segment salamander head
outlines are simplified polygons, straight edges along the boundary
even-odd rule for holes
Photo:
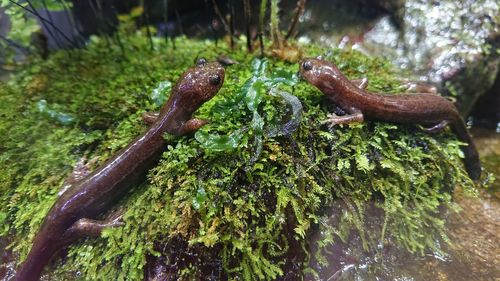
[[[337,76],[338,69],[332,64],[319,58],[306,58],[300,62],[299,76],[315,86],[319,86],[326,81],[329,81],[333,77]]]
[[[191,68],[184,72],[176,85],[172,91],[171,98],[174,102],[174,106],[180,106],[192,113],[198,109],[203,103],[211,99],[219,90],[223,84],[225,75],[224,68],[217,62],[208,63],[205,59],[199,59],[195,67]]]

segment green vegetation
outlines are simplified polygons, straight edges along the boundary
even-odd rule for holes
[[[299,266],[315,275],[307,265],[313,257],[325,265],[323,248],[338,238],[345,239],[352,230],[360,233],[364,249],[374,250],[379,243],[394,243],[415,253],[438,248],[440,238],[446,239],[443,220],[437,216],[440,206],[453,207],[450,193],[457,184],[472,189],[472,183],[463,172],[458,141],[450,133],[428,136],[414,127],[375,122],[330,128],[322,124],[330,105],[317,90],[293,75],[298,69],[297,65],[273,60],[258,60],[242,49],[222,51],[240,63],[226,68],[226,81],[220,93],[198,111],[197,116],[212,121],[195,135],[171,140],[158,166],[150,171],[147,182],[131,191],[119,204],[124,208],[124,226],[106,230],[100,239],[91,239],[72,245],[64,262],[59,261],[53,269],[58,276],[66,276],[78,271],[80,278],[88,280],[139,280],[143,278],[147,258],[168,254],[161,246],[181,240],[195,253],[211,252],[230,279],[239,275],[244,279],[273,279],[283,274],[287,255],[292,251],[303,251]],[[124,51],[95,37],[86,49],[55,53],[46,61],[33,61],[0,86],[0,193],[0,236],[14,236],[12,247],[23,259],[31,246],[30,242],[72,168],[79,159],[98,157],[97,166],[147,128],[140,117],[143,112],[157,110],[159,101],[184,70],[192,65],[197,57],[216,58],[219,54],[212,42],[176,39],[176,49],[155,38],[156,50],[150,50],[148,40],[140,35],[123,38]],[[371,90],[387,92],[402,91],[399,81],[386,61],[366,57],[354,51],[327,50],[309,46],[303,53],[313,56],[321,54],[336,62],[349,78],[369,77]],[[380,232],[365,231],[366,204],[372,201],[386,213]],[[187,261],[179,265],[179,273],[187,280],[201,275],[201,267]],[[340,203],[346,206],[337,225],[326,224],[330,208]],[[308,238],[320,229],[323,234],[314,253],[307,247]]]

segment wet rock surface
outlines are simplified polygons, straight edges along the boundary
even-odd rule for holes
[[[309,276],[309,279],[322,280],[412,280],[416,281],[433,280],[452,280],[463,281],[470,280],[487,281],[500,279],[500,247],[498,241],[500,241],[500,183],[497,179],[488,189],[481,189],[477,195],[466,193],[461,189],[457,189],[454,194],[454,200],[460,209],[459,213],[442,210],[440,216],[447,218],[448,235],[450,239],[450,244],[442,243],[441,248],[442,252],[427,252],[423,255],[417,254],[411,254],[390,243],[386,243],[375,252],[367,252],[362,249],[362,240],[360,236],[354,233],[345,241],[338,240],[328,249],[330,253],[328,266],[322,266],[313,257],[310,266],[318,271],[320,277]],[[473,130],[474,139],[478,147],[484,167],[490,173],[489,177],[493,176],[500,179],[500,134],[484,129]],[[383,224],[383,212],[374,206],[373,202],[367,204],[367,214],[366,221],[369,226],[369,233],[379,233]],[[328,223],[337,224],[338,216],[342,213],[342,209],[332,210],[332,215]],[[310,245],[315,246],[315,239],[324,234],[319,233],[311,239]]]
[[[11,237],[7,237],[3,236],[5,237],[0,237],[0,280],[9,280],[13,278],[15,271],[15,258],[16,258],[12,252],[12,249],[9,248],[9,244],[13,241],[11,241]]]
[[[402,25],[399,31],[386,18],[382,18],[365,37],[366,44],[374,46],[374,52],[385,56],[389,55],[397,65],[411,70],[425,80],[432,82],[440,86],[447,92],[457,95],[460,110],[464,115],[468,114],[476,100],[492,85],[498,70],[499,61],[496,52],[498,45],[499,19],[498,20],[499,7],[498,2],[485,0],[479,1],[432,1],[412,0],[405,3],[403,11],[395,13],[396,21]]]
[[[349,23],[356,25],[346,29],[340,28],[331,15],[321,18],[321,13],[308,13],[316,15],[314,19],[306,13],[304,18],[303,35],[330,45],[345,46],[347,42],[353,44],[355,48],[373,55],[387,57],[400,67],[413,73],[416,79],[433,83],[444,93],[456,96],[460,111],[464,116],[469,114],[476,100],[492,86],[498,71],[499,59],[497,51],[499,44],[500,19],[498,16],[500,9],[497,1],[484,0],[476,1],[436,1],[410,0],[405,2],[399,1],[377,1],[378,4],[370,8],[368,3],[359,2],[350,4],[354,8],[347,8],[342,2],[342,10],[337,9],[337,13],[355,13],[348,16],[342,14],[342,18],[363,18],[364,20],[350,20]],[[319,8],[311,3],[328,6],[320,1],[311,1],[310,12]],[[323,22],[322,29],[314,28],[318,22]],[[385,7],[386,15],[375,7]],[[312,27],[313,34],[309,34],[309,22]]]
[[[446,271],[448,272],[449,280],[458,280],[466,278],[469,280],[498,280],[500,277],[500,270],[498,266],[500,263],[500,247],[498,242],[500,241],[500,204],[498,198],[482,192],[478,198],[472,198],[457,192],[455,196],[456,201],[462,209],[461,212],[452,216],[449,221],[450,234],[453,244],[450,248],[450,253],[454,260],[449,264],[456,265]]]
[[[454,200],[461,209],[458,213],[451,214],[448,220],[449,235],[452,244],[444,249],[449,255],[443,260],[427,258],[425,263],[429,273],[435,276],[440,276],[440,280],[500,280],[500,274],[500,243],[500,184],[498,180],[500,176],[500,134],[484,129],[473,129],[474,139],[479,150],[484,167],[496,179],[488,189],[481,189],[476,197],[459,190],[454,193]]]
[[[500,133],[500,71],[499,71],[493,86],[478,100],[472,113],[473,119],[473,123],[474,127],[478,127],[491,129],[495,129]]]

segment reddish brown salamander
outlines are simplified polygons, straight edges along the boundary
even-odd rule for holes
[[[391,95],[387,94],[375,94],[364,90],[365,83],[357,85],[346,78],[334,64],[320,59],[309,58],[304,60],[300,63],[300,75],[324,94],[348,114],[341,116],[332,116],[328,121],[333,125],[354,122],[363,122],[364,118],[374,119],[399,123],[414,123],[429,127],[423,129],[431,134],[441,131],[448,125],[460,141],[467,143],[462,149],[465,155],[464,163],[469,176],[474,180],[478,180],[481,173],[481,167],[477,151],[464,123],[453,103],[445,98],[434,93],[408,93]]]
[[[103,227],[116,225],[116,220],[110,222],[96,221],[96,217],[107,210],[131,188],[145,180],[146,174],[158,161],[167,144],[163,137],[166,132],[178,136],[193,133],[207,121],[192,118],[192,114],[205,102],[212,98],[220,89],[224,80],[224,68],[217,63],[207,63],[205,59],[200,59],[196,66],[184,72],[176,85],[172,90],[168,100],[161,109],[159,115],[146,132],[132,141],[129,145],[121,150],[104,164],[72,186],[60,196],[50,210],[33,241],[32,247],[27,257],[18,270],[14,280],[21,281],[38,280],[45,266],[57,251],[81,237],[88,236],[98,236]]]

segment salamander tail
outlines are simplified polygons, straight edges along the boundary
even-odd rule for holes
[[[51,255],[46,253],[48,249],[43,249],[40,247],[35,247],[37,248],[32,248],[30,252],[25,260],[17,270],[15,276],[13,280],[16,281],[34,281],[39,280],[41,274],[43,270]]]
[[[50,223],[44,222],[39,232],[35,237],[33,241],[32,247],[26,258],[17,270],[13,280],[16,281],[34,281],[39,280],[45,266],[61,247],[65,245],[67,239],[63,239],[63,235],[61,235],[58,226]]]
[[[481,166],[478,153],[473,141],[467,130],[466,126],[461,117],[457,116],[457,118],[451,122],[450,126],[452,130],[456,135],[459,140],[468,144],[467,146],[462,146],[462,150],[465,156],[464,162],[466,170],[470,178],[476,181],[480,178],[481,172]]]

